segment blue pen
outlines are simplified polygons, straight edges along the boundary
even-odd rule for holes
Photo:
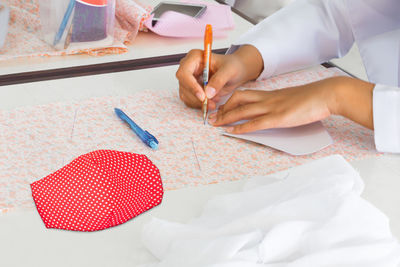
[[[127,116],[121,109],[115,108],[114,110],[117,116],[122,120],[129,124],[130,127],[135,133],[145,144],[153,149],[157,150],[158,149],[158,145],[159,143],[157,139],[147,131],[145,131],[139,127],[136,123]]]
[[[66,27],[70,17],[75,5],[75,0],[70,0],[69,4],[65,13],[63,19],[61,23],[58,31],[55,37],[53,44],[55,47],[60,40],[61,39]]]

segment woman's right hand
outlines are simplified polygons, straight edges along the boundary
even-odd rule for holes
[[[263,63],[262,56],[254,46],[248,45],[244,45],[232,54],[224,55],[212,54],[210,66],[210,78],[207,86],[204,91],[202,84],[202,75],[204,67],[203,54],[203,50],[191,50],[181,61],[176,76],[179,81],[179,92],[181,100],[189,107],[197,108],[201,108],[202,103],[207,94],[208,100],[208,108],[211,110],[215,109],[217,103],[221,97],[230,93],[236,88],[248,81],[257,78],[263,70]]]

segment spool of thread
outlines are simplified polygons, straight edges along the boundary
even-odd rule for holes
[[[98,41],[107,38],[107,0],[76,0],[74,15],[72,22],[73,28],[71,39],[71,42],[85,42]]]

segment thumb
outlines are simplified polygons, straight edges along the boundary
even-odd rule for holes
[[[220,67],[211,77],[207,85],[205,90],[207,98],[211,99],[212,98],[216,95],[217,95],[220,90],[233,78],[235,73],[235,69],[228,64]]]

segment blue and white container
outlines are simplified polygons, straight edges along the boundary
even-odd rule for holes
[[[48,43],[58,50],[94,49],[109,46],[113,44],[114,40],[115,0],[39,0],[40,10],[40,16],[42,29],[43,39]]]

